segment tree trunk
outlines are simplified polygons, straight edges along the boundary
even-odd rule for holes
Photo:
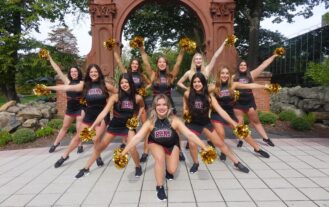
[[[17,102],[20,102],[20,100],[17,94],[15,87],[15,68],[9,69],[6,74],[6,82],[5,84],[1,84],[1,89],[7,100],[7,101],[14,100]]]
[[[258,0],[256,1],[250,1],[253,3],[248,4],[249,9],[249,17],[248,19],[250,23],[249,32],[249,41],[248,60],[248,66],[250,69],[254,69],[258,66],[259,48],[259,36],[260,22],[260,18],[262,10],[262,1]]]

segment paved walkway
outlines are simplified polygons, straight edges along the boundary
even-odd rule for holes
[[[49,154],[47,148],[41,148],[0,152],[0,206],[80,206],[143,207],[147,206],[158,207],[162,206],[177,207],[191,207],[254,206],[267,207],[296,206],[303,207],[316,206],[329,207],[329,139],[274,139],[276,147],[261,146],[271,153],[271,159],[261,158],[253,153],[251,148],[245,145],[241,148],[235,148],[236,140],[226,140],[237,155],[251,170],[249,174],[245,174],[234,169],[230,161],[223,162],[219,160],[211,165],[205,165],[201,163],[199,172],[192,174],[188,173],[192,163],[188,151],[183,150],[187,158],[186,162],[181,162],[174,180],[166,182],[166,188],[169,199],[165,202],[158,201],[155,192],[155,181],[153,173],[153,167],[154,163],[152,159],[143,165],[144,175],[139,178],[134,178],[134,166],[131,159],[126,169],[120,170],[116,169],[111,161],[113,149],[118,147],[119,143],[112,143],[102,156],[106,164],[106,166],[99,168],[94,164],[89,175],[80,179],[75,179],[74,175],[83,167],[92,150],[92,145],[87,145],[85,153],[80,154],[72,153],[69,160],[60,168],[56,169],[52,166],[63,152],[64,147],[60,147],[55,153]],[[142,142],[138,147],[141,153],[142,147]]]

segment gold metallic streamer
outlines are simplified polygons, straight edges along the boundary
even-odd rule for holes
[[[193,53],[195,51],[197,44],[196,46],[196,42],[186,37],[184,37],[180,39],[179,43],[179,47],[180,47],[186,51],[190,53]]]
[[[276,55],[280,56],[284,56],[285,54],[285,49],[282,47],[278,47],[280,48],[276,48],[274,52]]]
[[[183,118],[186,123],[191,123],[192,119],[192,117],[189,112],[184,112],[183,117]]]
[[[240,91],[236,90],[234,90],[234,100],[235,102],[239,100],[240,96]]]
[[[279,84],[275,83],[273,84],[267,84],[265,90],[269,92],[270,93],[277,93],[281,90],[281,86]]]
[[[109,38],[108,40],[104,41],[103,45],[106,49],[111,50],[113,49],[116,43],[116,40],[113,38]]]
[[[113,161],[116,168],[121,169],[126,167],[128,163],[128,154],[123,155],[120,153],[124,150],[121,148],[116,148],[114,151],[113,157]]]
[[[87,142],[91,140],[92,140],[92,138],[96,135],[96,131],[94,129],[92,130],[86,127],[80,132],[80,140],[83,142]]]
[[[147,93],[146,94],[146,89],[144,87],[140,87],[142,88],[137,89],[137,94],[138,94],[143,97],[146,97]]]
[[[33,92],[36,96],[40,96],[44,95],[46,96],[50,95],[50,89],[49,91],[46,87],[46,85],[42,84],[38,84],[33,88]]]
[[[235,128],[234,126],[233,132],[235,135],[236,136],[241,140],[242,140],[249,136],[251,132],[249,129],[248,125],[244,124],[241,124],[237,125]]]
[[[129,43],[130,47],[135,48],[136,48],[140,47],[144,45],[144,37],[140,36],[135,36]]]
[[[40,50],[38,54],[39,58],[46,59],[48,59],[49,52],[45,49],[44,48],[40,49]]]
[[[226,39],[225,41],[225,45],[230,46],[234,46],[234,45],[238,39],[235,35],[231,34],[233,35],[229,35]]]
[[[136,129],[138,127],[139,123],[138,118],[135,116],[127,120],[126,125],[126,127],[130,130]]]
[[[217,158],[217,152],[213,147],[209,146],[206,150],[201,150],[200,155],[202,159],[202,161],[206,164],[212,164]]]

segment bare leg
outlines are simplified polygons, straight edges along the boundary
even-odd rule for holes
[[[157,186],[163,186],[164,184],[164,178],[163,174],[165,169],[165,153],[163,147],[157,144],[153,143],[151,144],[149,144],[149,149],[154,159],[154,170],[156,182]]]

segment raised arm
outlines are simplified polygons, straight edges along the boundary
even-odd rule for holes
[[[149,76],[151,81],[154,79],[154,74],[155,74],[151,67],[149,60],[149,58],[146,52],[145,51],[144,46],[140,46],[142,47],[139,47],[139,50],[144,64],[145,70],[148,75]]]
[[[276,54],[274,54],[260,64],[258,67],[250,72],[253,80],[254,79],[255,79],[268,67],[278,55]]]
[[[113,84],[108,81],[107,82],[106,80],[105,85],[108,91],[112,94],[117,94],[118,93],[118,89],[112,85]]]
[[[185,51],[184,49],[180,49],[179,53],[176,59],[176,62],[174,66],[172,71],[170,72],[173,77],[174,80],[175,78],[178,74],[180,67],[180,66],[182,62]]]
[[[118,54],[116,50],[114,50],[114,55],[115,61],[116,61],[121,72],[122,73],[126,73],[127,71],[127,70],[123,64],[121,60],[121,58],[119,54]]]
[[[61,91],[72,91],[79,92],[83,90],[84,82],[80,81],[80,83],[75,85],[62,85],[50,86],[46,86],[46,88],[50,90]]]
[[[212,106],[221,117],[222,117],[229,123],[234,127],[238,124],[226,113],[226,112],[218,103],[213,93],[209,96],[211,96],[211,104]]]
[[[185,125],[179,118],[175,117],[174,116],[172,123],[172,127],[176,130],[177,130],[187,138],[188,140],[193,142],[200,146],[201,148],[205,150],[207,147],[201,139],[197,136],[190,130],[185,126]]]
[[[185,90],[186,90],[189,88],[185,86],[184,83],[187,79],[188,81],[190,70],[189,70],[187,71],[186,71],[184,75],[181,77],[177,83],[178,86]]]
[[[214,67],[215,64],[217,59],[224,49],[225,45],[225,39],[219,48],[218,48],[211,59],[210,63],[206,66],[205,71],[205,76],[208,77],[209,77],[209,75]]]
[[[142,126],[136,134],[131,138],[131,142],[128,143],[124,149],[121,154],[123,155],[127,154],[128,151],[143,139],[148,136],[151,131],[151,123],[148,119]]]
[[[107,115],[114,104],[118,99],[118,95],[114,95],[110,97],[109,97],[107,101],[107,103],[103,110],[102,111],[97,117],[93,124],[91,125],[90,129],[94,129],[103,119],[104,121],[105,116]]]
[[[51,65],[59,77],[63,82],[66,85],[68,85],[70,81],[69,80],[64,74],[61,70],[57,63],[53,60],[50,54],[48,54],[48,58]]]
[[[183,113],[184,113],[189,111],[188,104],[189,91],[185,91],[183,97]]]

